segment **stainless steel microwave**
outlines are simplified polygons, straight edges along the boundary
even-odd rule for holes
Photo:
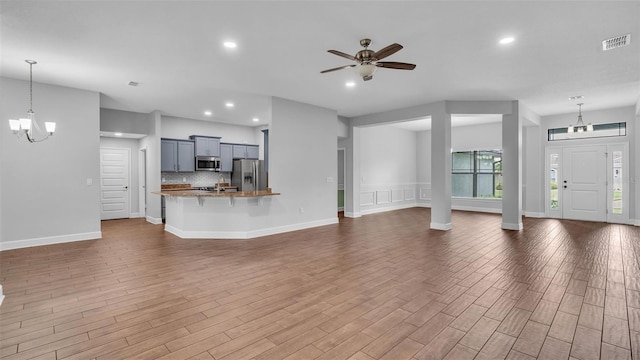
[[[220,171],[220,159],[216,157],[196,157],[195,163],[196,167],[196,171]]]

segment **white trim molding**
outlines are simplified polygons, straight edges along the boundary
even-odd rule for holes
[[[0,285],[0,305],[2,305],[2,303],[5,297],[3,293],[3,288],[1,283]]]
[[[546,216],[547,215],[543,212],[531,212],[525,211],[524,213],[525,217],[538,218],[545,218]]]
[[[157,224],[162,224],[162,218],[155,218],[150,216],[146,216],[146,221],[152,224],[159,225]]]
[[[362,215],[366,215],[385,212],[404,209],[416,207],[417,205],[414,203],[409,203],[405,204],[401,204],[376,208],[373,208],[360,211]]]
[[[5,242],[0,242],[0,251],[24,248],[37,246],[57,244],[79,241],[90,240],[96,240],[102,238],[101,230],[96,232],[92,232],[73,234],[69,234],[39,238],[18,240]]]
[[[502,225],[502,229],[509,230],[513,230],[518,231],[523,230],[523,224],[521,223],[516,224],[514,223],[504,223],[503,221]]]
[[[436,230],[441,230],[445,231],[453,229],[452,228],[452,224],[450,223],[444,224],[431,222],[430,224],[430,228]]]

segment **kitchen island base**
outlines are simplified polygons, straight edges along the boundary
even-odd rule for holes
[[[277,217],[273,214],[284,213],[283,209],[277,209],[280,205],[278,201],[273,201],[273,196],[235,197],[231,200],[227,197],[165,196],[166,216],[165,230],[181,238],[196,239],[246,239],[338,223],[338,217],[318,221],[306,222],[289,225],[277,225]]]

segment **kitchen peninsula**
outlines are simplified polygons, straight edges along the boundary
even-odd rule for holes
[[[192,189],[178,189],[174,190],[163,190],[152,193],[165,197],[166,217],[165,230],[181,238],[243,239],[267,235],[274,233],[269,221],[270,208],[275,205],[272,201],[272,197],[281,194],[266,190],[254,191],[224,191]]]

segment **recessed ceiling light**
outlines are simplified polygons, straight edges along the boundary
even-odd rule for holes
[[[575,96],[569,97],[569,100],[577,100],[582,99],[585,97],[581,95],[578,96]]]
[[[211,116],[212,114],[212,112],[210,111],[204,111],[204,115],[207,116]]]
[[[115,132],[114,135],[115,136],[119,137],[123,136],[123,133],[119,132]]]
[[[232,108],[234,107],[234,103],[230,102],[226,102],[228,103],[225,103],[225,106],[228,108]]]
[[[222,44],[227,48],[228,48],[232,49],[237,47],[237,44],[235,42],[231,41],[226,41]]]
[[[355,87],[356,84],[354,83],[356,82],[350,81],[344,84],[346,85],[344,86],[349,87]]]
[[[500,39],[499,43],[503,45],[511,43],[515,41],[515,38],[513,37],[507,37]]]
[[[259,118],[253,118],[252,121],[254,122],[258,122],[259,120]]]

